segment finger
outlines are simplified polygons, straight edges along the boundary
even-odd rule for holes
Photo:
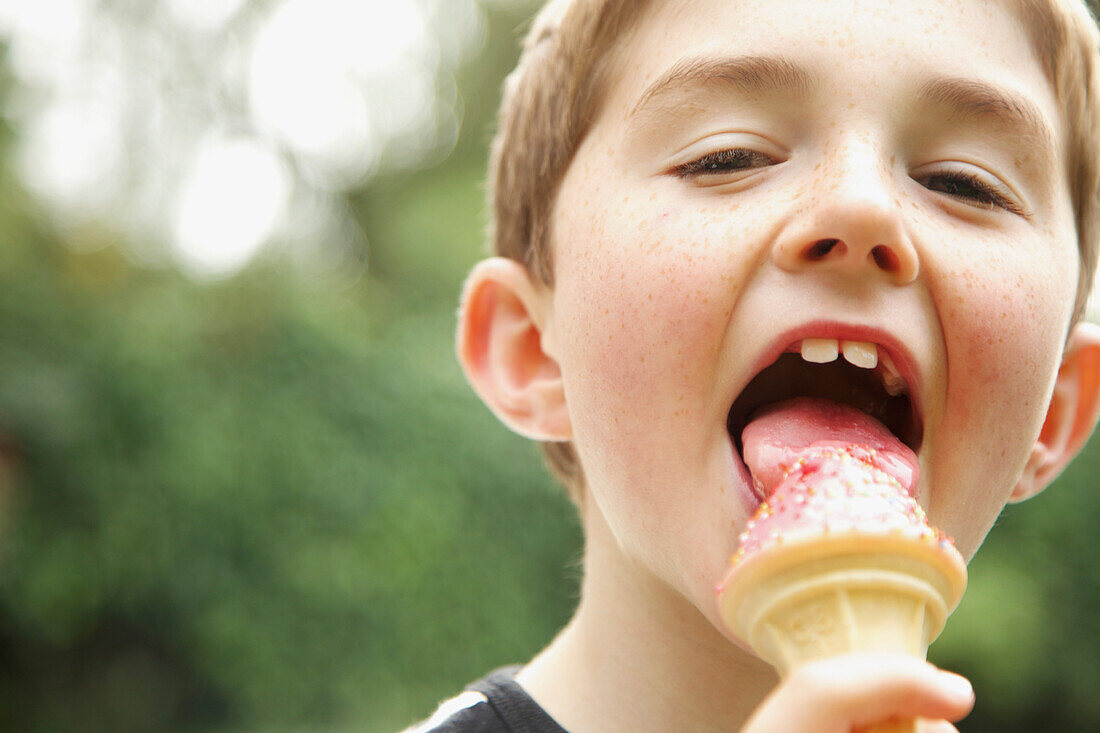
[[[971,711],[974,701],[973,690],[969,682],[961,676],[940,670],[925,661],[906,656],[890,654],[851,654],[802,667],[801,672],[811,678],[807,683],[827,698],[826,710],[831,709],[839,719],[848,719],[853,726],[865,726],[891,717],[959,720]]]
[[[812,663],[795,670],[760,707],[745,730],[751,733],[770,731],[791,733],[811,730],[823,733],[845,733],[893,718],[920,718],[957,720],[965,716],[974,704],[973,690],[965,678],[941,670],[922,660],[898,654],[852,654]]]

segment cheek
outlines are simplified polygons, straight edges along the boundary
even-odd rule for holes
[[[1074,302],[1078,259],[1071,221],[1059,227],[1027,231],[1005,236],[993,234],[962,239],[946,230],[937,239],[945,245],[931,253],[930,269],[940,292],[936,296],[947,343],[952,392],[970,399],[972,391],[1005,393],[1008,400],[1028,402],[1047,389],[1058,364]]]
[[[1063,284],[1071,281],[1073,268],[1059,267],[1040,268],[1040,272],[1022,272],[1027,265],[1022,262],[1019,269],[998,268],[1001,273],[984,272],[981,278],[967,272],[955,280],[964,284],[954,292],[954,303],[943,311],[948,331],[949,362],[952,373],[960,372],[969,378],[956,381],[955,387],[989,393],[994,386],[1025,402],[1037,391],[1044,392],[1057,366],[1072,306],[1072,291]]]
[[[937,474],[930,479],[956,485],[954,489],[938,493],[943,518],[968,516],[966,523],[952,522],[944,528],[954,535],[962,548],[976,549],[1018,478],[1043,421],[1053,378],[1057,370],[1073,303],[1073,286],[1076,270],[1075,259],[1056,256],[1039,263],[1035,257],[1004,258],[992,264],[960,266],[945,273],[938,305],[947,351],[947,393]]]
[[[690,374],[713,361],[729,321],[736,287],[729,263],[719,256],[706,229],[697,225],[692,233],[684,230],[679,212],[665,210],[645,215],[618,218],[570,239],[581,246],[563,246],[557,261],[555,307],[559,327],[571,353],[587,367],[624,388],[661,380],[674,387],[678,374],[685,387]]]
[[[601,220],[594,211],[581,211],[558,231],[560,246],[555,258],[554,328],[576,443],[591,477],[617,475],[628,485],[656,480],[661,472],[675,469],[680,460],[713,444],[724,435],[724,416],[716,418],[715,395],[716,376],[740,282],[736,268],[741,266],[725,247],[715,224],[699,218],[696,211],[628,205],[620,196],[612,214]]]

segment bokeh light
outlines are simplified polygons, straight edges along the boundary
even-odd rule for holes
[[[485,41],[484,9],[474,0],[279,0],[273,3],[238,0],[174,0],[162,3],[81,0],[5,1],[0,6],[0,34],[8,40],[10,67],[19,85],[3,112],[19,134],[15,154],[21,179],[56,225],[72,228],[98,222],[140,242],[130,254],[151,265],[176,264],[195,277],[224,277],[239,271],[267,246],[278,241],[292,249],[305,218],[315,241],[330,241],[337,252],[350,249],[338,239],[352,231],[336,199],[365,185],[374,175],[442,160],[455,145],[462,112],[452,75]]]
[[[288,174],[282,160],[269,149],[249,138],[232,139],[212,138],[201,143],[196,153],[192,168],[184,178],[176,210],[174,243],[179,261],[187,271],[202,275],[214,275],[236,271],[248,262],[276,228],[288,198]]]

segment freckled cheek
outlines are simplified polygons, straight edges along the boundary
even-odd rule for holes
[[[702,371],[713,367],[713,356],[720,347],[728,322],[733,301],[728,275],[704,236],[687,237],[685,233],[660,224],[660,219],[669,220],[668,212],[657,212],[629,227],[620,227],[612,234],[605,229],[587,238],[584,253],[564,251],[556,275],[555,312],[577,372],[586,372],[590,378],[613,383],[623,390],[684,390]]]
[[[1034,417],[1036,405],[1044,398],[1052,375],[1057,366],[1072,297],[1072,287],[1068,293],[1064,284],[1072,279],[1069,268],[1054,267],[1041,274],[1018,269],[992,278],[988,268],[979,276],[963,272],[949,306],[943,310],[951,369],[949,380],[952,395],[963,414],[978,419],[972,412],[984,408],[988,416],[1000,414],[999,424],[1008,424],[1010,416],[1005,411],[1020,410],[1020,414],[1010,419]]]
[[[562,320],[568,321],[572,346],[584,361],[597,360],[608,369],[617,369],[619,379],[645,379],[667,374],[669,369],[683,370],[715,349],[728,320],[729,309],[719,296],[709,293],[694,276],[695,272],[673,264],[659,269],[655,274],[628,269],[610,277],[595,272],[573,281],[569,291],[561,290],[561,302],[569,301],[569,311]]]

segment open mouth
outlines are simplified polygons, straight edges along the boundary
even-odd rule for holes
[[[858,409],[879,421],[904,444],[917,453],[923,438],[923,425],[909,392],[909,386],[899,373],[890,355],[873,344],[862,342],[839,342],[835,339],[805,339],[790,348],[772,364],[764,369],[750,382],[733,403],[727,418],[727,428],[738,452],[743,458],[742,431],[759,408],[796,397],[808,397],[835,401]]]

